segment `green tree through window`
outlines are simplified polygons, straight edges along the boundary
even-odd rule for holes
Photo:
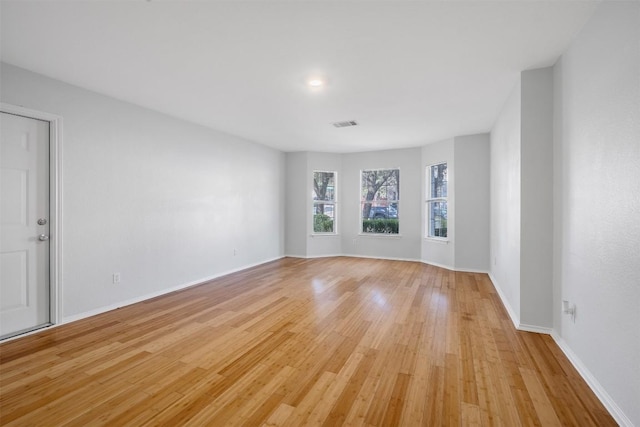
[[[336,172],[313,171],[313,233],[336,233]]]
[[[399,169],[380,169],[378,170],[363,170],[361,173],[361,220],[363,233],[384,234],[399,234]]]

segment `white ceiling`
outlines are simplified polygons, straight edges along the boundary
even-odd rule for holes
[[[1,2],[1,53],[3,61],[108,95],[286,151],[350,152],[416,146],[454,136],[489,131],[522,70],[552,65],[591,15],[597,3],[586,1],[361,1],[143,1],[17,1]],[[328,82],[322,90],[312,90],[304,84],[311,75],[322,75]],[[358,127],[334,128],[331,122],[357,119]]]

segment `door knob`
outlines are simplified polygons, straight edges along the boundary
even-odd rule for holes
[[[49,238],[49,236],[44,234],[42,234],[38,236],[38,240],[43,241],[47,241]]]

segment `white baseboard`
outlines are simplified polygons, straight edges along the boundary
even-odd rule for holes
[[[594,393],[619,425],[623,427],[634,427],[632,422],[610,396],[563,339],[553,328],[546,328],[533,325],[521,324],[518,317],[513,310],[504,294],[491,273],[486,272],[490,279],[516,329],[524,331],[546,334],[550,335]],[[288,254],[220,273],[159,291],[78,314],[66,317],[60,323],[24,334],[2,340],[6,342],[34,334],[49,328],[54,328],[59,326],[140,302],[166,294],[201,284],[228,275],[287,257],[296,258],[318,258],[348,256],[349,257],[383,259],[403,261],[419,262],[454,271],[466,271],[464,270],[454,270],[446,266],[426,262],[422,260],[395,258],[374,257],[362,255],[346,254],[307,256],[292,255]]]
[[[269,259],[223,272],[210,276],[185,283],[176,286],[140,296],[127,300],[105,306],[92,310],[69,316],[64,317],[61,323],[53,326],[58,326],[100,314],[116,309],[141,302],[150,299],[173,292],[199,285],[212,280],[234,273],[258,266],[264,264],[283,258],[285,256],[281,256]]]
[[[551,336],[559,347],[591,389],[619,425],[623,427],[634,427],[633,423],[624,413],[589,370],[571,349],[564,339],[553,329]]]
[[[546,334],[550,335],[594,393],[619,425],[623,427],[635,427],[631,421],[609,395],[582,362],[553,328],[540,327],[533,325],[521,324],[517,315],[516,315],[494,277],[489,272],[488,274],[491,280],[516,329],[524,331]]]
[[[553,330],[552,328],[526,324],[520,322],[519,316],[516,314],[502,290],[498,284],[494,276],[489,272],[488,275],[510,318],[516,329],[522,331],[538,333],[550,335],[552,334]]]
[[[502,303],[506,310],[516,329],[519,329],[520,324],[520,320],[518,316],[513,309],[494,276],[490,273],[487,273],[498,295],[502,302]]]
[[[288,254],[284,256],[287,257],[305,259],[316,259],[320,258],[341,257],[350,257],[357,258],[374,259],[387,260],[402,261],[417,262],[421,262],[421,260],[406,258],[386,257],[376,256],[372,256],[357,254],[342,253],[338,254],[333,254],[311,255],[294,255]]]
[[[477,273],[482,274],[489,274],[489,271],[487,270],[477,269],[457,268],[452,269],[457,272]],[[447,267],[442,267],[445,268]]]
[[[436,267],[443,268],[449,270],[454,271],[456,270],[452,267],[448,265],[442,264],[424,260],[419,260],[424,264],[431,265]]]
[[[306,256],[298,255],[292,255],[288,254],[284,256],[287,257],[291,258],[310,259],[316,259],[323,258],[338,257],[345,256],[342,254],[332,254],[312,255],[304,255]]]
[[[520,322],[516,328],[517,329],[521,331],[531,332],[550,335],[552,334],[553,330],[552,328],[536,326],[537,325],[530,325],[521,323]]]
[[[286,254],[285,257],[305,259],[310,259],[334,257],[349,257],[371,259],[417,262],[434,266],[439,268],[443,268],[451,271],[460,272],[476,273],[485,274],[489,274],[489,272],[485,270],[470,269],[462,268],[454,268],[448,265],[440,264],[420,259],[407,258],[389,257],[373,256],[358,254],[343,253],[339,254],[308,255],[302,255]]]
[[[341,256],[357,258],[374,259],[387,260],[396,261],[417,262],[421,262],[421,260],[409,258],[388,257],[378,256],[373,256],[358,254],[342,254],[344,255],[339,255]]]

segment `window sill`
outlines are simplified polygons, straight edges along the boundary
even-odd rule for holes
[[[339,236],[339,233],[312,233],[311,232],[310,237],[314,238],[315,237],[332,237]]]
[[[427,241],[433,242],[435,243],[448,244],[450,240],[448,238],[430,237],[425,237],[424,240]]]
[[[358,234],[359,237],[366,237],[377,238],[381,237],[386,238],[402,238],[401,234],[380,233],[361,233],[363,232],[359,233]]]

